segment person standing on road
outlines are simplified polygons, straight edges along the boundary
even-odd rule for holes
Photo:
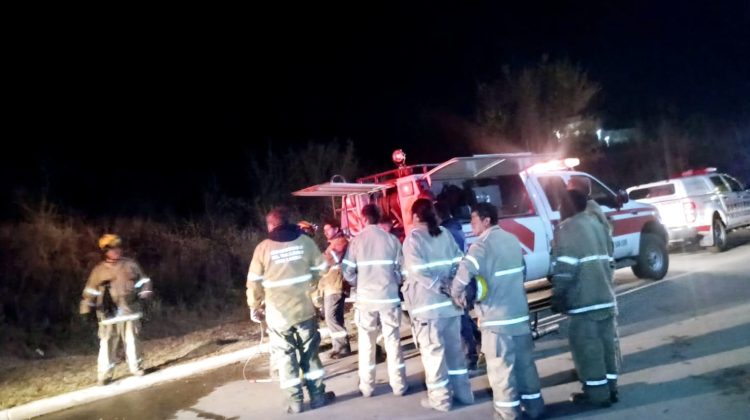
[[[288,413],[300,413],[303,409],[303,396],[302,385],[306,385],[310,398],[310,405],[313,409],[321,407],[332,401],[335,396],[332,392],[325,392],[323,366],[318,355],[320,340],[317,318],[309,293],[314,277],[327,267],[316,244],[295,225],[289,223],[288,212],[283,208],[275,208],[265,217],[269,236],[255,247],[247,278],[247,300],[253,322],[260,323],[265,319],[270,330],[271,360],[275,361],[279,373],[280,387],[287,396],[284,409]]]
[[[122,257],[121,238],[113,234],[105,234],[99,240],[98,245],[103,254],[103,260],[92,271],[85,286],[80,304],[80,313],[86,315],[95,310],[99,322],[98,333],[100,344],[98,360],[98,385],[105,385],[111,381],[114,368],[118,359],[117,351],[120,340],[124,342],[128,366],[132,374],[138,376],[143,376],[141,350],[138,338],[142,313],[141,300],[150,298],[153,290],[151,281],[134,260]]]
[[[533,348],[527,299],[524,287],[525,266],[520,243],[516,237],[497,226],[498,214],[496,207],[488,203],[480,203],[475,206],[471,214],[472,231],[477,236],[460,265],[452,287],[452,295],[455,301],[465,306],[469,303],[465,291],[472,277],[479,277],[480,289],[477,306],[481,322],[482,346],[487,362],[487,373],[493,392],[495,418],[503,419],[520,419],[523,411],[532,419],[540,418],[544,411],[544,403],[540,390],[541,386],[537,370],[532,356]]]
[[[428,397],[421,401],[422,407],[445,411],[451,410],[453,397],[463,404],[472,404],[474,399],[469,380],[465,354],[462,349],[460,334],[460,318],[463,311],[453,303],[450,293],[452,279],[463,255],[450,233],[439,225],[433,204],[429,199],[416,199],[411,210],[415,227],[408,235],[403,245],[404,265],[407,275],[403,287],[404,303],[409,311],[416,340],[424,366]]]
[[[569,190],[561,208],[561,221],[553,249],[553,294],[551,303],[553,311],[565,313],[570,317],[569,336],[571,351],[579,379],[583,382],[583,392],[573,394],[570,399],[575,403],[606,407],[618,401],[617,382],[619,367],[617,362],[615,317],[617,309],[612,280],[611,256],[608,252],[607,237],[599,222],[586,213],[587,197],[578,190]]]
[[[474,308],[473,302],[475,301],[476,291],[476,281],[471,278],[469,283],[466,287],[467,303],[464,307],[464,312],[461,318],[461,335],[466,352],[468,370],[472,371],[477,369],[478,356],[477,345],[477,325],[471,317],[470,313]],[[438,201],[435,206],[439,221],[441,226],[448,230],[454,238],[460,250],[463,252],[465,247],[465,237],[461,223],[451,215],[449,204],[445,201]]]
[[[345,284],[341,270],[341,262],[347,250],[348,242],[336,221],[331,220],[325,223],[323,230],[329,244],[323,255],[329,268],[319,281],[318,290],[323,296],[324,317],[329,330],[333,348],[330,355],[333,360],[351,355],[349,339],[344,320],[346,291],[348,291],[348,284]]]
[[[403,396],[407,390],[404,360],[400,340],[401,310],[398,292],[401,281],[400,267],[402,258],[401,245],[397,238],[379,227],[380,210],[375,204],[368,204],[362,208],[362,217],[366,224],[365,228],[352,240],[343,263],[345,279],[354,287],[358,287],[356,300],[359,352],[359,388],[363,396],[368,397],[372,395],[375,386],[376,340],[381,330],[386,348],[388,372],[392,391],[397,396]]]
[[[603,229],[606,240],[608,254],[610,257],[610,264],[612,269],[609,275],[613,276],[615,268],[614,257],[613,225],[609,219],[604,215],[599,204],[591,198],[591,179],[584,176],[573,176],[567,184],[567,190],[576,190],[582,193],[587,199],[585,213],[598,222],[599,226]],[[619,337],[616,318],[614,319],[615,325],[615,335],[614,339],[617,367],[621,366],[622,362]],[[611,277],[607,281],[614,281]]]

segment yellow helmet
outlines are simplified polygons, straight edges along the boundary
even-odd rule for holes
[[[103,251],[109,248],[115,248],[120,246],[122,242],[121,238],[117,235],[111,234],[104,234],[98,241],[99,248]]]
[[[475,278],[477,286],[476,301],[481,302],[487,296],[488,290],[488,285],[486,279],[480,275],[476,275]]]
[[[312,237],[314,236],[316,231],[317,231],[318,227],[316,224],[303,220],[298,222],[298,227],[306,234]]]

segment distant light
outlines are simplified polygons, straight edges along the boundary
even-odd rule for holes
[[[600,128],[596,130],[596,133],[597,139],[601,141],[602,129]]]
[[[554,135],[555,133],[556,138],[559,139],[562,137],[561,132],[559,130],[555,130]]]

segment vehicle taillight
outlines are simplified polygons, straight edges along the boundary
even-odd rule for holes
[[[697,213],[696,204],[692,201],[683,202],[683,209],[687,223],[692,223],[696,221],[697,217]]]

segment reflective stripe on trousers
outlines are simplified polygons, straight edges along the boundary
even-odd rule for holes
[[[570,314],[575,314],[587,312],[602,309],[610,308],[615,307],[615,302],[610,302],[608,303],[604,303],[578,308],[573,309],[566,311]]]

